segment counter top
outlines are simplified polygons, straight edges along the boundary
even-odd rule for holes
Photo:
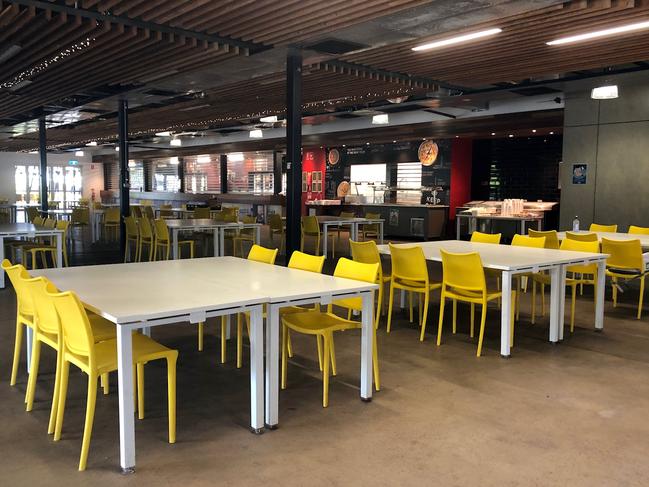
[[[415,204],[393,203],[341,203],[341,205],[324,205],[312,202],[307,202],[306,205],[309,206],[316,206],[320,207],[331,206],[355,206],[364,207],[368,206],[379,207],[393,207],[416,208],[429,208],[433,209],[437,208],[444,209],[450,207],[447,205],[437,205]]]

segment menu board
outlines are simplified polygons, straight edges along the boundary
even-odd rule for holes
[[[448,205],[450,201],[451,156],[451,140],[439,140],[437,143],[439,150],[436,161],[431,166],[422,166],[422,187],[428,188],[422,192],[421,204],[433,204]]]

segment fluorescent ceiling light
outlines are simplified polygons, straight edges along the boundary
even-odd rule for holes
[[[499,27],[486,30],[472,33],[458,36],[421,45],[412,48],[413,51],[422,51],[446,46],[461,43],[494,35],[503,31]]]
[[[645,29],[649,29],[649,21],[645,21],[638,23],[630,24],[623,26],[606,29],[557,39],[546,43],[548,45],[560,45],[577,42],[599,38],[617,34],[621,34]]]
[[[198,156],[197,157],[197,163],[207,163],[211,162],[211,157],[208,155],[200,155]]]
[[[594,88],[591,93],[591,98],[597,100],[601,100],[614,99],[618,97],[618,89],[617,85],[608,85],[606,86],[602,86]]]
[[[274,123],[278,121],[278,117],[276,116],[266,116],[268,117],[264,117],[260,118],[260,122],[265,123]]]
[[[263,138],[263,134],[262,130],[258,129],[254,129],[256,130],[251,130],[249,133],[249,137],[252,138]]]
[[[179,158],[174,156],[169,158],[169,163],[173,165],[178,165],[179,163]]]
[[[173,134],[169,131],[161,131],[163,132],[159,132],[155,133],[155,136],[160,137],[168,137],[172,135]]]
[[[92,141],[88,143],[87,142],[86,146],[93,147],[97,146],[99,144],[95,141]]]
[[[173,146],[178,147],[182,145],[181,139],[179,138],[175,138],[170,140],[170,145]]]
[[[75,151],[74,155],[78,157],[83,157],[84,155],[84,151],[80,150],[76,150],[78,151]]]
[[[389,124],[389,115],[387,114],[377,114],[379,115],[374,115],[372,118],[372,124]]]
[[[232,153],[227,155],[228,161],[236,162],[240,162],[244,161],[244,154],[240,152],[236,152],[238,153]]]

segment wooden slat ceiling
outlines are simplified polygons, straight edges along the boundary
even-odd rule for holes
[[[649,0],[583,1],[566,2],[566,3],[470,27],[464,30],[378,48],[343,57],[347,61],[392,71],[402,72],[433,78],[451,84],[473,87],[520,81],[569,72],[624,64],[649,59],[649,31],[645,31],[562,46],[547,46],[546,42],[559,38],[596,30],[649,20]],[[414,52],[411,47],[467,33],[480,31],[497,26],[503,30],[500,34],[484,39],[435,50]]]

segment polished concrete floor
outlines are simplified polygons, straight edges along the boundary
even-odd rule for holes
[[[641,486],[649,485],[649,310],[641,321],[635,320],[636,289],[625,292],[617,309],[607,300],[604,333],[593,332],[592,293],[578,299],[576,331],[557,346],[547,343],[547,319],[529,324],[529,296],[525,294],[512,357],[506,360],[499,356],[499,313],[495,307],[490,309],[483,357],[475,358],[476,342],[468,337],[468,312],[460,305],[458,333],[452,336],[449,315],[441,348],[434,345],[439,297],[435,292],[425,342],[419,343],[417,328],[399,311],[392,333],[386,335],[384,319],[378,336],[382,385],[371,403],[360,402],[358,393],[359,333],[347,332],[335,338],[340,371],[331,384],[329,409],[321,408],[321,385],[313,340],[295,337],[295,357],[289,366],[288,387],[280,396],[280,428],[257,437],[249,432],[249,379],[247,366],[237,371],[234,363],[235,341],[228,343],[228,363],[219,364],[219,341],[216,323],[209,325],[204,352],[196,352],[196,327],[184,323],[154,330],[154,338],[181,351],[178,366],[178,442],[172,446],[166,443],[166,376],[164,364],[147,364],[145,420],[137,421],[137,472],[130,475],[119,474],[117,394],[113,375],[110,396],[99,395],[87,472],[77,472],[85,407],[85,377],[73,368],[62,440],[56,443],[46,434],[55,357],[49,350],[43,353],[34,412],[24,412],[25,370],[22,362],[17,386],[9,387],[15,310],[13,289],[8,288],[0,292],[0,469],[5,486],[77,485],[144,486],[187,485],[346,486],[350,485]]]

